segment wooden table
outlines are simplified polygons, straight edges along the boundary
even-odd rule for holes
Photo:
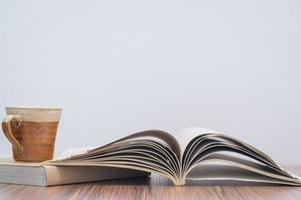
[[[62,186],[44,187],[24,186],[18,185],[0,184],[0,199],[7,199],[11,200],[16,199],[28,199],[32,200],[39,199],[95,199],[164,199],[239,199],[263,199],[274,200],[279,199],[283,200],[290,199],[301,199],[301,187],[279,186],[246,183],[227,181],[222,182],[220,181],[202,182],[188,181],[187,186],[177,187],[173,186],[171,182],[165,178],[157,175],[152,175],[151,178],[111,181],[99,182],[83,184],[64,185]],[[297,167],[290,167],[290,170],[301,176],[301,166]]]

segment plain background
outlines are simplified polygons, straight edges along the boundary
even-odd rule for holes
[[[140,1],[136,0],[122,1],[107,0],[99,1],[56,0],[46,1],[26,1],[0,0],[0,58],[1,80],[0,117],[5,117],[4,106],[9,105],[35,105],[59,106],[64,108],[57,139],[56,149],[57,153],[69,147],[96,146],[129,133],[152,128],[176,132],[186,127],[201,126],[223,131],[248,142],[267,152],[276,160],[284,164],[300,164],[301,118],[301,2],[297,0],[211,1]],[[11,147],[4,135],[0,133],[0,156],[11,156]]]

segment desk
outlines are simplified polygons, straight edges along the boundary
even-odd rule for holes
[[[82,200],[87,199],[158,199],[230,199],[265,199],[272,200],[297,199],[301,199],[301,187],[280,186],[266,185],[251,183],[241,183],[230,181],[213,181],[209,182],[195,181],[188,181],[186,186],[175,187],[168,179],[154,174],[149,178],[132,179],[128,180],[110,181],[99,182],[58,186],[46,187],[23,186],[19,185],[0,184],[0,199],[7,199],[11,200],[16,199],[29,199],[27,200],[43,199],[47,200],[52,199],[78,199]],[[291,171],[301,175],[301,166],[289,167]]]

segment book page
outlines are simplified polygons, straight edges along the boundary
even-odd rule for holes
[[[189,172],[196,168],[205,164],[215,164],[217,163],[222,164],[226,164],[235,167],[259,174],[259,175],[264,176],[261,178],[267,179],[264,177],[274,178],[272,179],[277,179],[283,182],[286,182],[286,184],[296,185],[300,185],[301,184],[301,180],[296,177],[282,175],[274,172],[270,167],[256,163],[233,156],[220,153],[215,153],[213,154],[206,157],[206,158],[199,162],[194,164],[190,171],[187,172],[186,177],[189,173]],[[220,176],[219,179],[223,180],[227,180],[228,176],[228,175],[224,176]],[[240,172],[235,175],[242,180],[244,179],[243,174],[241,178]]]
[[[140,170],[148,172],[153,172],[158,173],[169,178],[174,182],[176,182],[176,179],[180,173],[180,164],[176,154],[175,153],[168,144],[158,140],[158,138],[154,139],[150,137],[132,137],[134,138],[120,140],[112,143],[103,147],[94,149],[86,153],[62,160],[56,160],[50,161],[43,163],[46,165],[67,166],[109,166],[123,168]]]
[[[251,182],[262,183],[271,184],[269,183],[276,184],[282,184],[286,185],[289,183],[286,181],[284,181],[280,179],[273,178],[268,176],[264,176],[258,173],[241,168],[236,166],[218,163],[215,163],[211,164],[204,164],[195,168],[195,169],[190,172],[186,179],[187,180],[201,181],[205,181],[210,180],[208,181],[217,180],[232,180],[240,182]]]
[[[180,159],[181,152],[180,147],[176,139],[170,134],[166,132],[159,130],[146,130],[148,131],[144,131],[132,134],[115,141],[103,146],[93,149],[90,150],[81,154],[72,156],[68,159],[77,159],[83,157],[89,157],[89,156],[94,154],[98,154],[103,151],[112,147],[113,146],[126,141],[130,141],[138,139],[149,138],[153,138],[151,139],[159,141],[158,140],[163,143],[165,143],[171,148],[173,152],[177,155],[178,159]]]
[[[283,174],[288,176],[289,174],[287,173],[281,168],[269,157],[263,153],[259,153],[260,151],[254,147],[245,143],[242,143],[241,141],[231,137],[224,134],[216,133],[206,133],[208,134],[203,134],[196,137],[189,143],[185,150],[183,161],[183,167],[185,171],[189,169],[191,165],[202,160],[208,155],[213,153],[222,152],[234,152],[240,155],[246,156],[255,161],[266,165]]]
[[[209,133],[216,133],[218,132],[211,129],[203,127],[188,127],[174,134],[175,138],[177,139],[179,144],[181,148],[182,154],[183,156],[183,153],[189,142],[194,138],[202,134]]]

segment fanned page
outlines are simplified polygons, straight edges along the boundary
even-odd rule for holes
[[[182,159],[182,167],[185,174],[182,176],[187,177],[190,171],[191,171],[198,166],[211,163],[216,164],[222,164],[229,165],[256,173],[260,175],[260,179],[250,177],[246,179],[241,176],[238,180],[267,182],[272,183],[292,185],[300,185],[301,183],[300,179],[294,175],[280,167],[277,163],[264,153],[248,144],[224,134],[218,133],[208,133],[200,135],[191,140],[184,152]],[[227,175],[223,176],[220,176],[219,179],[228,179]],[[236,177],[239,177],[239,172],[237,172]]]
[[[158,130],[149,130],[147,131],[139,132],[120,139],[104,146],[90,150],[85,153],[58,160],[44,162],[45,165],[68,165],[105,166],[134,169],[142,171],[158,173],[171,179],[175,184],[180,182],[179,181],[181,171],[180,164],[181,152],[180,147],[177,141],[173,136],[166,132]]]
[[[300,185],[301,181],[298,177],[285,170],[267,155],[256,148],[244,142],[224,134],[207,129],[196,130],[192,129],[192,133],[187,133],[187,128],[179,142],[172,135],[166,132],[158,130],[150,130],[132,134],[101,147],[95,148],[84,153],[72,156],[64,159],[48,161],[43,164],[48,165],[69,165],[100,166],[104,166],[133,169],[143,171],[157,173],[169,178],[175,185],[184,185],[186,179],[193,180],[229,180],[250,181],[291,185]],[[195,170],[206,165],[215,166],[208,169],[216,169],[211,172],[204,169],[202,176],[195,176]],[[214,173],[218,169],[226,173]],[[186,135],[191,136],[189,141]]]

